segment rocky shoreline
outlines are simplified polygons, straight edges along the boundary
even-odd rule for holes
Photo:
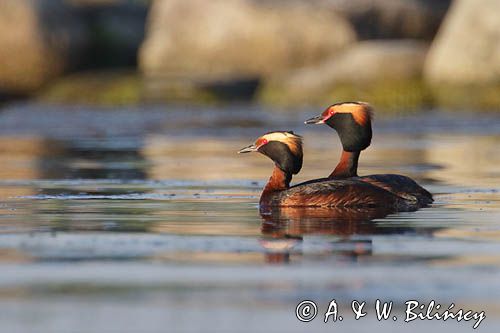
[[[47,101],[69,103],[126,104],[153,101],[183,101],[206,103],[240,100],[283,105],[318,105],[341,99],[366,99],[383,108],[415,108],[440,106],[488,109],[500,109],[500,59],[497,50],[500,39],[500,2],[493,0],[316,0],[310,1],[216,0],[212,1],[194,0],[5,0],[0,5],[0,59],[0,100],[9,96],[34,97]]]

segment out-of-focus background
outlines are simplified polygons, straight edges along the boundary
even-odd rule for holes
[[[31,98],[46,102],[117,105],[172,101],[204,103],[241,100],[281,106],[320,105],[336,100],[367,100],[384,109],[416,109],[430,106],[459,108],[498,109],[500,104],[500,3],[495,0],[268,0],[36,0],[3,0],[0,5],[0,98],[5,101],[14,98]]]
[[[292,332],[340,330],[366,332],[472,332],[473,321],[403,321],[404,302],[412,299],[426,303],[434,299],[444,310],[452,303],[461,309],[487,313],[477,332],[499,332],[500,317],[500,0],[0,0],[0,333],[23,333]],[[328,104],[348,100],[365,100],[376,107],[372,145],[361,153],[359,174],[395,173],[409,176],[434,194],[435,203],[415,212],[285,208],[261,215],[258,208],[259,195],[272,170],[272,162],[259,154],[236,155],[236,151],[270,130],[292,130],[304,136],[304,165],[291,184],[328,175],[337,163],[342,148],[335,132],[326,126],[304,126],[303,121],[321,112]],[[312,323],[301,323],[295,316],[295,306],[305,298],[317,302],[320,313]],[[392,301],[398,319],[378,322],[373,311],[375,300]],[[332,298],[337,300],[344,321],[324,324],[322,316]],[[351,300],[367,301],[368,317],[355,321],[350,311]]]

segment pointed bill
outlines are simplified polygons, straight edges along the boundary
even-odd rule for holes
[[[243,148],[238,151],[239,154],[244,153],[248,153],[257,151],[258,148],[257,147],[255,144],[252,144],[248,146]]]
[[[315,117],[309,119],[304,122],[306,124],[324,124],[324,122],[323,115],[319,115]]]

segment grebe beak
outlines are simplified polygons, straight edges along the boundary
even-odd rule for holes
[[[324,124],[324,122],[323,115],[318,115],[318,116],[311,118],[305,121],[304,124]]]
[[[253,145],[250,145],[246,147],[245,147],[238,151],[239,154],[244,153],[256,152],[258,148],[257,147],[255,144],[251,144]]]

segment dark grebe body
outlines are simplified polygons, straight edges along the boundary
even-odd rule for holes
[[[407,201],[412,201],[419,207],[423,207],[433,202],[432,195],[426,190],[409,177],[401,175],[391,174],[378,174],[358,177],[357,172],[359,158],[361,151],[365,149],[370,145],[372,137],[372,128],[371,123],[373,115],[373,109],[369,104],[362,102],[346,102],[334,104],[329,107],[320,115],[310,119],[305,122],[307,124],[326,124],[337,132],[340,138],[343,148],[340,161],[327,179],[350,179],[367,183],[385,190]],[[325,179],[318,179],[317,181],[321,182]]]
[[[292,176],[300,171],[303,157],[301,137],[291,132],[272,132],[259,137],[254,144],[240,150],[238,153],[259,152],[273,160],[275,164],[273,172],[268,182],[264,188],[259,202],[261,207],[372,207],[384,207],[396,211],[405,211],[418,209],[413,200],[409,200],[385,189],[358,178],[340,179],[325,179],[306,182],[290,187]]]

